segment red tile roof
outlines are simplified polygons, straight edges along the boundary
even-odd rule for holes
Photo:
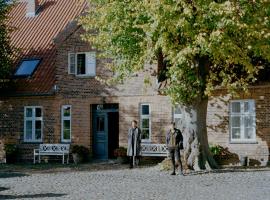
[[[41,58],[42,60],[32,77],[21,79],[16,79],[16,88],[15,90],[17,94],[39,94],[51,92],[55,81],[55,67],[56,47],[53,40],[58,34],[64,30],[67,25],[82,13],[86,6],[86,2],[81,0],[40,0],[40,9],[35,17],[26,17],[26,2],[18,3],[16,5],[13,9],[10,14],[9,24],[16,29],[10,34],[12,45],[19,49],[19,54],[16,58],[16,63],[18,64],[22,58]]]

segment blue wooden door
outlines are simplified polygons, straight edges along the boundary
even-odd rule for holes
[[[94,116],[93,124],[94,132],[94,152],[95,158],[100,159],[108,159],[108,122],[107,113],[95,113]]]

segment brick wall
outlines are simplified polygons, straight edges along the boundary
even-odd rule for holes
[[[235,153],[240,156],[247,156],[251,159],[259,161],[262,165],[266,165],[269,160],[270,136],[270,86],[258,86],[250,89],[250,94],[246,95],[241,93],[237,99],[255,99],[256,117],[256,144],[246,144],[248,143],[238,144],[240,143],[235,144],[230,142],[229,117],[229,104],[230,96],[225,94],[225,91],[218,91],[220,92],[219,96],[216,96],[209,101],[208,108],[208,114],[207,118],[209,143],[218,144],[228,148],[230,152]]]
[[[57,103],[53,97],[38,97],[20,98],[12,97],[10,98],[0,99],[0,141],[2,141],[2,144],[10,143],[14,144],[18,144],[19,147],[22,153],[22,159],[29,159],[30,155],[32,159],[32,153],[33,155],[32,149],[38,145],[36,144],[25,143],[23,139],[24,137],[24,106],[42,106],[43,114],[43,121],[44,125],[43,132],[43,138],[44,143],[48,142],[47,143],[56,141],[58,135],[57,130],[58,130],[57,123],[56,119],[59,119],[59,115]]]

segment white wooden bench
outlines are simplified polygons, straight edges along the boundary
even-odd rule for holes
[[[68,164],[69,162],[69,154],[70,144],[40,144],[39,147],[39,149],[34,149],[34,158],[33,162],[35,165],[36,161],[36,156],[38,156],[38,161],[40,164],[41,160],[41,156],[50,155],[58,156],[62,156],[62,162],[64,165],[65,161],[65,154],[67,157],[66,163]]]
[[[156,144],[148,143],[145,143],[141,144],[141,155],[143,156],[160,157],[168,157],[168,153],[166,144]]]

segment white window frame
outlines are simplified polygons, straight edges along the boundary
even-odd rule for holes
[[[43,138],[43,107],[41,106],[25,106],[24,109],[24,142],[27,142],[38,143],[42,142]],[[35,122],[37,121],[41,121],[41,136],[40,140],[36,140],[35,137]],[[32,139],[27,139],[26,136],[26,122],[28,121],[32,121]],[[26,117],[26,110],[30,108],[31,110],[32,108],[32,117]],[[40,108],[41,110],[41,117],[36,117],[36,108]]]
[[[141,141],[144,143],[150,143],[151,141],[151,135],[152,135],[151,131],[152,133],[151,128],[151,107],[149,103],[141,103],[139,106],[140,122],[140,126],[141,132],[143,131],[142,124],[143,119],[149,119],[149,139],[142,139]],[[142,112],[142,106],[143,106],[146,105],[149,107],[149,114],[147,115],[143,115]]]
[[[68,73],[71,74],[72,74],[78,77],[95,77],[96,75],[96,69],[97,65],[96,64],[96,53],[95,51],[92,51],[88,52],[75,52],[77,53],[69,52],[68,55]],[[78,54],[85,54],[85,56],[86,74],[78,74],[77,65],[77,58]],[[92,56],[90,55],[94,55],[95,58],[94,63],[94,71],[93,73],[89,73],[88,70],[88,56]],[[70,59],[71,55],[75,55],[75,72],[73,73],[70,72]]]
[[[61,108],[61,142],[65,143],[69,143],[71,142],[72,134],[72,106],[70,105],[62,105]],[[65,120],[69,120],[70,122],[70,139],[64,139],[64,122]],[[70,107],[70,116],[64,116],[64,108],[67,108]]]
[[[256,109],[255,100],[251,99],[245,99],[243,100],[232,100],[230,101],[229,110],[230,111],[229,115],[230,123],[229,121],[230,133],[230,142],[233,143],[256,143]],[[244,138],[245,133],[244,131],[245,129],[244,120],[243,120],[245,116],[253,117],[253,137],[249,139]],[[232,123],[231,118],[235,116],[239,116],[240,118],[240,138],[238,139],[232,137]],[[233,113],[232,110],[232,103],[234,103],[236,102],[240,103],[240,113]],[[254,106],[252,111],[244,112],[244,103],[247,102],[248,102],[249,105],[253,105]]]
[[[180,105],[176,105],[176,106],[172,108],[173,112],[173,122],[175,122],[175,119],[183,119],[183,115],[181,107]],[[176,114],[175,112],[176,108],[177,108],[181,109],[181,114]]]

